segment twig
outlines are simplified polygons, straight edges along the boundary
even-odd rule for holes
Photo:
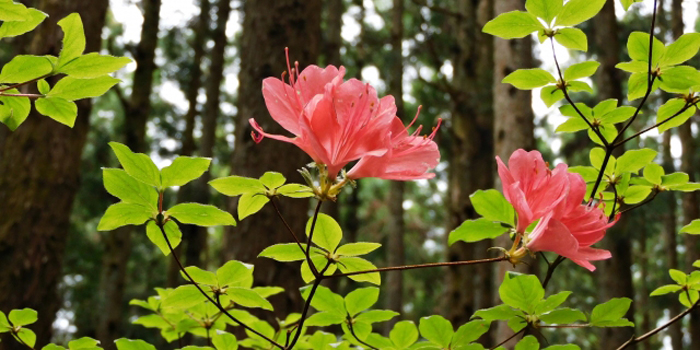
[[[494,346],[489,349],[492,350],[493,350],[497,348],[506,343],[517,336],[521,333],[525,331],[526,328],[523,328],[523,329],[515,333],[501,342]]]
[[[319,200],[316,206],[309,233],[307,239],[307,245],[305,254],[307,262],[310,268],[316,279],[320,279],[318,278],[323,275],[319,273],[310,257],[310,250],[312,242],[312,238],[314,233],[315,227],[317,220],[323,201]]]
[[[323,280],[323,278],[316,278],[313,285],[305,304],[297,327],[297,331],[293,339],[290,344],[285,348],[292,349],[298,340],[300,336],[303,331],[303,326],[310,307],[311,302],[318,287]],[[328,261],[325,267],[321,270],[320,275],[322,277],[331,264],[331,261]]]
[[[213,304],[223,313],[229,317],[232,320],[246,329],[266,340],[275,346],[283,350],[286,350],[285,347],[242,322],[229,313],[219,302],[217,302],[204,291],[199,285],[189,274],[185,269],[175,252],[166,233],[162,224],[157,224],[168,246],[170,251],[181,271],[194,286]]]
[[[697,102],[691,104],[687,104],[680,110],[671,116],[665,119],[664,120],[644,129],[621,141],[620,141],[613,146],[617,147],[643,134],[649,131],[662,125],[676,117],[684,112],[691,106],[697,107]]]
[[[638,208],[646,204],[651,201],[657,196],[659,192],[658,190],[654,190],[654,192],[652,196],[639,203],[635,205],[625,209],[620,212],[621,214]],[[614,213],[610,215],[614,215]]]
[[[548,269],[544,280],[542,283],[543,288],[547,288],[546,287],[551,279],[552,276],[554,271],[558,266],[558,265],[562,263],[566,258],[562,256],[558,256],[548,267]]]
[[[379,349],[361,340],[356,334],[354,330],[353,326],[351,322],[348,322],[348,327],[351,333],[356,340],[361,344],[373,350],[379,350]]]
[[[278,216],[282,221],[288,232],[291,234],[298,246],[301,250],[302,252],[306,252],[301,242],[298,237],[290,226],[285,219],[282,214],[278,206],[275,202],[275,198],[273,197],[270,202],[271,202],[278,215]],[[310,264],[312,263],[308,261],[306,261]]]
[[[601,169],[600,169],[589,199],[589,203],[592,203],[592,201],[595,197],[595,195],[601,183],[604,174],[608,164],[610,158],[614,149],[614,147],[606,147],[606,151],[602,164]]]
[[[21,93],[17,94],[4,93],[0,93],[0,96],[13,97],[25,97],[29,98],[36,99],[44,97],[44,95],[38,94],[25,94]]]
[[[322,276],[323,279],[329,279],[344,276],[350,276],[371,273],[402,270],[407,270],[423,268],[436,267],[451,266],[472,265],[495,262],[506,261],[509,259],[504,256],[503,257],[474,260],[470,260],[449,262],[443,262],[409,265],[379,268],[376,269],[359,271],[337,274],[326,276]]]
[[[47,74],[40,77],[21,83],[19,83],[0,88],[0,92],[4,92],[13,89],[18,88],[25,85],[38,81],[38,80],[46,78],[50,76],[50,74]]]
[[[695,308],[700,304],[700,300],[698,300],[690,307],[681,313],[677,315],[664,324],[646,333],[639,337],[633,337],[621,345],[617,350],[621,350],[626,348],[631,345],[641,342],[665,329],[681,319],[688,314]]]

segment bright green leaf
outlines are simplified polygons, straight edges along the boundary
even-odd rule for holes
[[[360,312],[368,309],[377,302],[379,295],[379,289],[375,287],[367,287],[363,288],[359,288],[347,294],[344,300],[345,300],[346,309],[349,315],[353,317]]]
[[[311,234],[312,228],[313,225],[313,234],[312,241],[328,251],[333,252],[338,246],[342,238],[342,231],[339,224],[330,216],[323,213],[319,213],[314,225],[314,217],[308,219],[306,227],[306,234],[308,238]]]
[[[534,15],[526,12],[518,11],[512,11],[501,14],[487,23],[482,29],[484,33],[490,34],[505,39],[522,38],[532,33],[544,28]]]
[[[84,51],[86,46],[86,42],[83,25],[80,15],[77,13],[72,13],[58,22],[58,24],[62,29],[64,33],[63,43],[63,47],[59,55],[59,61],[58,66],[61,67],[72,60],[80,56]]]
[[[35,106],[38,112],[55,120],[62,124],[72,128],[74,125],[78,112],[77,105],[73,102],[63,98],[57,97],[49,97],[45,98],[40,98],[35,101]]]
[[[522,275],[510,278],[504,280],[499,288],[499,296],[504,303],[510,306],[524,311],[529,314],[533,314],[535,312],[535,308],[544,297],[544,290],[541,285],[539,279],[533,275]]]
[[[644,148],[646,149],[632,150],[628,151],[617,159],[615,174],[621,174],[625,172],[630,172],[634,174],[637,174],[639,170],[652,162],[658,153],[652,149],[648,149]]]
[[[47,96],[65,99],[71,101],[87,98],[97,97],[102,95],[119,82],[121,80],[107,76],[103,76],[90,79],[79,79],[69,76],[58,81]]]
[[[112,148],[124,170],[131,176],[144,183],[156,187],[160,187],[161,184],[160,171],[149,157],[142,153],[133,153],[127,146],[117,142],[110,142],[109,145]]]
[[[458,241],[463,241],[468,243],[480,241],[486,239],[491,239],[499,236],[509,230],[501,224],[482,218],[474,220],[467,220],[449,234],[448,244],[451,245]]]
[[[265,204],[269,202],[269,198],[264,195],[250,192],[251,193],[246,193],[241,196],[238,202],[238,206],[237,211],[239,220],[242,220],[247,217],[258,212],[263,208]]]
[[[221,210],[211,205],[206,205],[198,203],[180,203],[166,211],[166,215],[172,216],[180,222],[186,224],[190,224],[207,227],[211,226],[228,225],[235,225],[236,223],[232,216],[227,212]]]
[[[336,254],[343,256],[358,256],[367,254],[381,247],[381,244],[377,243],[361,242],[355,243],[349,243],[341,246],[336,250]]]
[[[9,62],[3,66],[0,72],[0,83],[21,83],[45,76],[51,73],[54,67],[46,57],[26,55],[17,55]]]
[[[38,319],[38,314],[35,310],[28,308],[20,309],[11,310],[8,316],[10,322],[15,326],[24,326],[29,325],[35,323]]]
[[[502,222],[515,226],[515,212],[512,206],[499,191],[492,189],[488,190],[479,190],[470,195],[470,200],[476,211],[479,214],[486,220]]]
[[[585,21],[586,21],[594,16],[601,10],[604,5],[606,0],[569,0],[563,7],[561,11],[558,15],[555,22],[556,26],[574,26]]]
[[[166,256],[170,254],[170,249],[158,225],[153,221],[149,221],[146,228],[147,236],[161,251]],[[182,238],[182,234],[177,224],[173,221],[167,221],[163,228],[173,249],[177,247],[181,241]]]
[[[153,209],[139,204],[119,202],[108,207],[105,213],[102,217],[97,227],[97,231],[110,231],[122,226],[131,225],[141,225],[156,214]]]
[[[63,73],[73,78],[86,79],[95,78],[109,74],[118,70],[129,64],[132,60],[126,57],[117,57],[106,55],[101,55],[97,53],[90,53],[79,57],[78,57],[58,68],[58,72]]]
[[[583,31],[577,28],[560,28],[554,37],[557,42],[567,48],[574,50],[578,50],[586,52],[588,48],[588,44],[587,37]]]
[[[587,61],[580,63],[574,64],[570,66],[565,70],[564,75],[564,80],[574,80],[583,78],[591,76],[595,73],[600,65],[600,63],[595,61]]]
[[[634,326],[634,324],[623,318],[629,309],[632,300],[628,298],[612,298],[610,301],[597,305],[593,310],[590,316],[590,322],[591,326],[600,327],[613,327]]]
[[[282,244],[277,244],[267,247],[257,256],[262,257],[266,257],[278,261],[283,262],[300,261],[305,259],[305,254],[300,248],[298,244],[294,243],[286,243]],[[306,250],[306,245],[304,244],[301,246]]]
[[[540,68],[534,68],[530,69],[519,69],[511,73],[502,80],[502,83],[508,83],[521,90],[529,90],[556,82],[556,79],[548,72]]]
[[[422,336],[433,343],[440,346],[445,349],[449,348],[454,332],[452,324],[442,316],[436,315],[426,317],[421,317],[419,325],[419,329]]]

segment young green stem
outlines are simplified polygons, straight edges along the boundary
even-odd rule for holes
[[[323,274],[319,274],[319,273],[310,257],[310,250],[312,242],[312,238],[314,233],[315,227],[320,210],[323,201],[319,200],[316,206],[309,233],[307,239],[307,245],[305,255],[308,264],[310,268],[316,279],[318,279]]]

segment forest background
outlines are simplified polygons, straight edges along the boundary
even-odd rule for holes
[[[309,158],[291,147],[270,142],[253,143],[247,119],[255,117],[267,131],[276,131],[262,99],[261,80],[284,71],[284,47],[300,65],[345,65],[348,77],[362,78],[383,93],[397,96],[398,114],[408,122],[421,104],[420,124],[433,125],[438,117],[445,121],[436,138],[443,156],[435,180],[404,183],[365,179],[325,211],[339,220],[348,241],[367,240],[385,245],[369,258],[379,266],[484,258],[493,242],[447,244],[447,234],[463,221],[476,215],[469,201],[470,193],[496,185],[495,156],[507,159],[516,148],[539,149],[551,163],[585,164],[591,146],[585,134],[554,134],[555,128],[565,120],[556,106],[548,108],[539,100],[539,89],[521,92],[499,81],[516,68],[552,67],[551,54],[528,41],[508,42],[481,33],[482,25],[502,12],[523,8],[524,1],[514,0],[187,0],[75,0],[67,1],[21,1],[51,15],[44,27],[74,11],[87,20],[88,49],[132,57],[134,62],[116,76],[124,81],[103,97],[81,104],[75,130],[34,115],[14,133],[0,127],[0,310],[31,306],[43,316],[34,328],[39,338],[61,342],[87,335],[108,344],[120,337],[145,339],[160,349],[170,348],[154,330],[131,324],[142,312],[128,301],[152,296],[154,287],[179,285],[182,281],[176,268],[146,238],[143,227],[97,233],[96,226],[105,209],[116,200],[103,189],[101,167],[118,165],[108,146],[108,141],[122,141],[135,151],[148,153],[164,167],[178,154],[213,157],[211,178],[233,174],[257,177],[267,170],[279,171],[298,183],[302,179],[295,169]],[[678,228],[700,215],[698,194],[668,192],[625,217],[598,246],[612,251],[614,259],[598,263],[594,273],[578,268],[563,269],[551,285],[552,290],[566,289],[599,297],[571,300],[582,308],[622,295],[636,300],[628,314],[640,330],[649,329],[681,311],[673,297],[648,298],[650,289],[669,282],[668,268],[688,269],[700,254],[699,241],[692,236],[677,236]],[[416,321],[422,316],[440,313],[457,325],[466,322],[475,310],[496,305],[498,266],[484,265],[387,273],[380,307],[402,311],[402,318]],[[300,309],[301,299],[295,291],[302,281],[296,268],[257,258],[259,251],[273,243],[288,240],[269,207],[231,229],[183,227],[183,244],[178,248],[187,265],[211,267],[233,258],[256,263],[256,284],[286,286],[288,293],[270,298],[277,310],[284,314]],[[627,58],[625,43],[630,31],[648,30],[651,4],[642,3],[625,12],[618,2],[609,0],[600,14],[581,26],[589,37],[587,53],[556,48],[562,62],[575,63],[592,57],[602,63],[594,79],[595,93],[574,95],[577,101],[624,100],[626,77],[613,66]],[[662,135],[649,133],[628,147],[658,148],[667,174],[678,169],[698,179],[698,118]],[[697,2],[664,0],[660,6],[656,36],[668,41],[696,28]],[[697,311],[639,348],[700,348],[700,315]],[[599,349],[602,344],[620,344],[632,335],[632,328],[597,332],[569,330],[551,336],[562,343],[573,339],[584,348]],[[206,186],[206,177],[180,189],[167,202],[195,201],[232,209],[236,205]],[[15,55],[30,50],[31,37],[43,31],[1,42],[0,61],[6,62]],[[303,227],[310,208],[281,202],[293,227]],[[61,45],[59,35],[48,35],[39,51],[51,52]],[[328,285],[338,292],[352,290],[352,281]],[[499,340],[497,329],[485,336]],[[660,99],[649,104],[657,109]]]

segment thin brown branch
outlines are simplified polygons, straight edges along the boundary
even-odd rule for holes
[[[503,257],[474,260],[447,262],[428,263],[424,264],[409,265],[390,267],[378,268],[376,269],[359,271],[337,274],[326,276],[322,276],[323,279],[329,279],[344,276],[351,276],[371,273],[391,271],[399,271],[434,267],[455,266],[468,265],[472,265],[504,261],[508,261],[508,258],[504,256]]]
[[[501,342],[494,346],[489,349],[492,350],[493,350],[501,346],[517,336],[525,331],[527,328],[523,328],[523,329],[515,333]]]
[[[9,90],[18,88],[25,85],[29,84],[48,77],[51,75],[47,74],[40,77],[24,82],[11,85],[0,88],[0,92],[4,92]]]
[[[379,349],[371,345],[360,339],[359,338],[356,334],[353,327],[352,322],[348,322],[348,327],[353,337],[361,344],[373,350],[379,350]]]
[[[676,322],[680,320],[689,313],[700,304],[700,300],[698,300],[690,307],[681,313],[677,315],[664,324],[638,337],[633,337],[621,345],[617,350],[621,350],[626,348],[634,344],[644,341],[654,335],[658,333],[667,328]]]

